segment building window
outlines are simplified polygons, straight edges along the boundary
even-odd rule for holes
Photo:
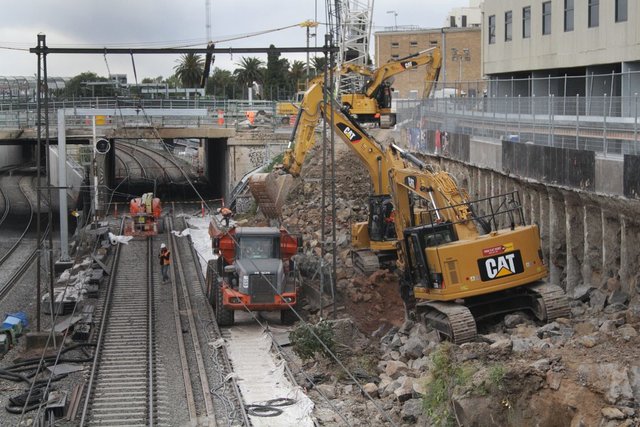
[[[395,59],[399,59],[399,55],[398,54],[394,54],[390,56],[392,57],[390,58]]]
[[[467,15],[462,15],[461,18],[461,22],[462,20],[461,25],[463,27],[467,27]]]
[[[505,12],[505,41],[511,41],[512,39],[512,11],[509,11]]]
[[[399,47],[399,42],[392,42],[391,45],[392,48],[396,48]]]
[[[542,34],[545,35],[551,34],[551,1],[547,1],[542,3]]]
[[[454,16],[450,16],[450,27],[455,28],[457,26],[456,23],[456,17]]]
[[[564,0],[564,32],[574,31],[574,0]]]
[[[616,0],[615,3],[615,22],[623,22],[627,21],[627,7],[628,1],[626,0]]]
[[[488,42],[490,44],[495,44],[496,21],[496,19],[495,14],[488,17],[488,33],[489,37]]]
[[[418,42],[416,41],[411,41],[410,44],[411,47],[416,47],[418,46]]]
[[[530,33],[531,27],[531,10],[530,6],[526,6],[528,7],[523,7],[522,12],[522,37],[525,38],[530,38],[531,32]]]
[[[438,46],[438,41],[436,40],[430,40],[430,45],[433,46]]]
[[[588,28],[599,27],[599,0],[588,0]]]

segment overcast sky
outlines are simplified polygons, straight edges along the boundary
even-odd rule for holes
[[[36,74],[36,55],[23,50],[36,45],[38,32],[46,34],[48,47],[171,47],[198,44],[203,47],[206,40],[206,0],[27,0],[25,1],[3,1],[0,31],[0,76],[23,76]],[[316,17],[319,22],[326,22],[324,0],[211,0],[211,34],[214,41],[290,26]],[[445,25],[447,15],[451,8],[469,5],[469,0],[372,0],[374,4],[373,32],[394,26],[394,10],[398,26],[409,25],[431,28]],[[103,55],[52,55],[47,58],[49,76],[73,76],[85,71],[92,71],[104,76],[110,73],[127,74],[130,82],[134,81],[131,59],[128,55],[108,55],[106,63]],[[278,46],[300,47],[306,45],[306,31],[298,26],[284,30],[227,42],[218,42],[215,47],[267,47],[271,44]],[[157,55],[135,56],[135,62],[138,78],[172,75],[177,56]],[[233,70],[242,56],[216,55],[215,67]],[[319,27],[317,44],[322,46],[325,29]],[[305,54],[286,56],[291,60],[305,60]]]

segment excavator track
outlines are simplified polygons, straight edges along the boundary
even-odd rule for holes
[[[537,306],[533,308],[534,313],[539,320],[544,321],[550,321],[562,317],[568,317],[570,313],[569,301],[563,289],[556,285],[545,283],[540,283],[538,284],[528,286],[529,290],[537,296]]]
[[[476,323],[470,310],[465,306],[451,302],[427,302],[419,304],[416,308],[425,322],[436,329],[440,335],[445,337],[456,344],[474,341],[477,336],[477,332]]]

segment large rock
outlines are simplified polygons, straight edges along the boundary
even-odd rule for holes
[[[589,285],[581,285],[574,288],[574,289],[571,295],[571,296],[574,300],[578,300],[584,302],[588,301],[589,299],[589,292],[594,288]]]
[[[632,401],[634,396],[629,377],[629,370],[624,366],[613,363],[586,363],[578,366],[577,372],[579,377],[592,389],[603,394],[606,402],[610,404],[625,404]]]
[[[428,342],[418,336],[410,337],[403,346],[401,346],[399,350],[401,354],[406,356],[409,359],[415,359],[419,358],[423,356],[423,351],[428,344]]]
[[[629,299],[629,295],[625,292],[620,289],[617,289],[611,293],[608,297],[607,301],[608,305],[614,305],[616,304],[623,305],[627,303]]]
[[[606,294],[598,289],[593,289],[590,294],[590,305],[593,311],[598,312],[603,310],[606,303]]]
[[[401,417],[403,421],[410,423],[416,423],[423,411],[422,406],[422,399],[408,399],[404,404],[401,411]]]
[[[371,397],[378,397],[378,386],[374,383],[368,383],[363,386],[363,388],[364,392],[368,393]]]
[[[619,328],[618,329],[617,331],[624,340],[628,341],[632,338],[638,336],[638,333],[633,326],[629,325],[624,325]]]
[[[409,369],[406,363],[399,361],[391,360],[393,361],[388,361],[385,370],[386,375],[393,379],[397,379],[408,371]]]
[[[394,390],[394,394],[397,400],[401,402],[405,402],[413,397],[413,378],[409,377],[402,377],[398,379],[400,386]]]
[[[504,318],[505,327],[510,328],[514,328],[520,324],[526,324],[531,323],[530,319],[525,313],[519,312],[514,313],[506,315]]]
[[[640,365],[630,367],[629,372],[629,378],[635,401],[640,403]]]
[[[335,399],[337,395],[336,388],[334,385],[326,384],[321,384],[317,386],[316,385],[316,390],[321,394],[325,396],[326,398],[330,400]]]
[[[600,410],[602,414],[605,418],[610,419],[621,420],[627,417],[625,415],[620,409],[613,407],[605,407]]]

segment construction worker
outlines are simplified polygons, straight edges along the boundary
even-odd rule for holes
[[[170,256],[171,256],[170,252],[163,242],[160,247],[160,252],[159,256],[163,281],[163,283],[169,281],[169,268],[171,261]]]
[[[224,222],[226,227],[229,227],[229,223],[230,219],[233,215],[233,214],[232,210],[226,207],[222,207],[219,211],[222,216]]]

